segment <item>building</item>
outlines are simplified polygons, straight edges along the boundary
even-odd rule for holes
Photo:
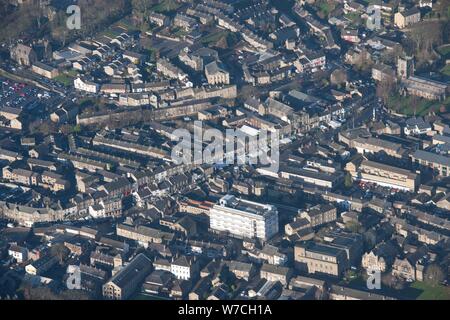
[[[54,222],[63,220],[64,215],[64,210],[60,209],[44,208],[37,208],[29,206],[19,205],[14,204],[6,202],[0,201],[0,207],[3,212],[3,216],[14,221],[15,221],[21,225],[29,227],[33,226],[34,223],[41,222]]]
[[[401,89],[404,94],[412,95],[421,97],[430,100],[445,100],[447,96],[449,88],[449,84],[429,79],[417,76],[411,76],[408,78],[403,80],[401,84]]]
[[[199,268],[198,263],[195,256],[193,257],[183,255],[173,260],[170,266],[170,271],[177,279],[184,280],[189,280],[198,276],[199,272]]]
[[[275,206],[244,200],[231,195],[226,195],[220,199],[219,204],[213,206],[210,212],[210,228],[215,231],[223,231],[228,232],[232,235],[242,238],[257,238],[263,240],[268,240],[278,232],[278,212]]]
[[[378,245],[373,249],[369,252],[366,253],[362,256],[361,265],[363,268],[371,270],[378,270],[384,272],[388,270],[392,265],[398,252],[398,250],[392,245],[388,243],[384,242]]]
[[[274,282],[279,281],[283,286],[287,286],[292,276],[293,272],[291,268],[269,264],[264,263],[261,268],[260,271],[260,278],[263,279],[267,279],[268,281],[272,281]]]
[[[310,170],[296,167],[292,166],[285,166],[283,165],[280,169],[279,174],[281,178],[300,181],[304,183],[327,188],[331,189],[338,185],[343,180],[343,176],[342,172],[331,173],[327,173],[316,170]]]
[[[194,18],[178,13],[177,13],[173,21],[173,25],[177,27],[182,28],[187,31],[188,31],[196,26],[197,26],[197,20]]]
[[[294,257],[295,265],[298,270],[314,274],[314,273],[329,274],[327,275],[337,276],[341,275],[343,271],[347,269],[348,265],[347,255],[345,251],[332,245],[316,243],[312,241],[308,241],[308,242],[297,244],[294,249]]]
[[[310,225],[313,227],[320,226],[327,223],[335,221],[337,218],[337,208],[332,205],[328,204],[322,205],[320,204],[313,207],[306,211],[301,212],[300,218],[304,218],[309,221]]]
[[[395,80],[395,72],[393,68],[387,65],[380,63],[379,64],[375,64],[372,68],[372,78],[377,81]]]
[[[383,186],[393,188],[414,192],[420,183],[420,176],[408,170],[360,158],[346,164],[346,169],[352,176],[354,180],[355,180],[373,183]]]
[[[247,281],[253,277],[255,273],[255,268],[252,263],[247,263],[239,261],[231,260],[233,261],[226,261],[225,263],[228,268],[229,271],[235,275],[237,279],[243,279]]]
[[[331,285],[329,292],[329,298],[332,300],[396,300],[395,298],[376,293],[372,291],[365,291],[337,285]]]
[[[7,127],[20,130],[22,129],[22,123],[20,119],[22,113],[22,109],[13,107],[3,106],[4,107],[0,107],[0,126]]]
[[[383,152],[392,157],[397,158],[402,158],[404,154],[405,150],[403,149],[401,144],[395,143],[385,140],[377,138],[370,137],[366,138],[358,137],[352,141],[351,140],[350,146],[356,149],[359,154]]]
[[[51,172],[49,171],[45,171],[40,175],[41,181],[40,185],[49,189],[55,192],[68,189],[70,185],[69,181],[65,180],[62,175]]]
[[[410,9],[402,12],[397,12],[394,16],[394,23],[397,27],[401,29],[413,24],[414,24],[420,21],[421,17],[420,10],[416,7],[414,7]]]
[[[392,275],[401,278],[408,280],[419,281],[423,281],[423,276],[424,266],[422,265],[411,255],[402,259],[396,258],[392,266]]]
[[[230,77],[229,72],[225,70],[221,64],[216,61],[210,63],[205,66],[205,75],[209,84],[213,85],[222,84],[229,84],[230,82]]]
[[[430,123],[426,121],[421,117],[413,117],[406,120],[406,124],[404,130],[405,135],[418,135],[430,133],[432,131],[432,127]]]
[[[179,68],[173,65],[169,60],[165,59],[158,59],[157,62],[157,71],[161,73],[165,76],[172,79],[178,79],[182,81],[188,78],[187,74],[186,74]]]
[[[17,168],[18,169],[11,169],[11,168],[7,166],[8,167],[4,167],[2,171],[2,175],[3,179],[11,181],[20,184],[30,186],[34,185],[38,185],[39,179],[39,174],[29,170]]]
[[[34,62],[31,68],[31,70],[37,74],[47,78],[49,79],[53,79],[59,75],[59,70],[53,66],[36,61],[37,62]]]
[[[142,226],[134,226],[126,224],[118,224],[116,227],[116,231],[117,235],[125,238],[137,241],[146,248],[149,243],[159,243],[168,242],[172,241],[174,237],[173,233],[166,232],[156,229],[141,225]]]
[[[131,51],[125,51],[122,55],[123,58],[128,60],[132,63],[136,65],[138,65],[142,63],[144,61],[145,57],[145,56],[135,52]]]
[[[407,57],[399,57],[397,61],[397,76],[401,78],[401,79],[405,79],[409,77],[414,75],[414,61],[413,57]]]
[[[341,32],[341,38],[346,41],[353,43],[359,43],[360,41],[358,30],[348,29],[343,29]]]
[[[25,271],[27,274],[36,275],[40,275],[44,273],[54,266],[57,262],[57,258],[54,256],[48,255],[46,255],[29,264],[25,267]]]
[[[182,50],[178,56],[180,61],[196,71],[203,71],[205,65],[219,59],[219,56],[217,51],[210,48],[201,48],[193,52],[190,52],[186,50]]]
[[[24,247],[22,247],[14,244],[10,246],[10,247],[8,250],[8,255],[14,258],[17,262],[18,263],[22,263],[28,260],[28,249]]]
[[[151,12],[148,17],[148,18],[150,22],[151,23],[161,27],[167,24],[169,20],[168,17],[162,14],[154,12]]]
[[[349,232],[339,231],[327,231],[323,236],[324,243],[345,251],[346,253],[347,260],[351,266],[355,266],[359,265],[363,251],[363,238],[361,234]]]
[[[96,94],[97,93],[99,92],[100,86],[100,85],[90,81],[84,80],[83,80],[80,78],[76,78],[74,81],[74,86],[76,90],[78,90]]]
[[[37,61],[37,55],[35,51],[34,51],[32,47],[22,44],[19,43],[14,47],[11,49],[10,54],[11,59],[18,63],[20,65],[26,66],[30,66]]]
[[[258,259],[264,261],[269,264],[278,265],[284,265],[288,260],[288,256],[280,251],[278,247],[272,245],[266,244],[258,253]]]
[[[423,150],[416,150],[411,156],[412,162],[418,167],[428,167],[432,168],[438,174],[445,177],[450,174],[450,157]]]
[[[130,297],[142,283],[152,269],[152,262],[147,256],[142,253],[140,253],[128,264],[119,271],[106,283],[102,287],[103,296],[105,299],[116,300],[124,300]]]

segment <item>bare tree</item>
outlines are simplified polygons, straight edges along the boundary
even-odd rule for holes
[[[442,269],[439,265],[435,264],[431,264],[433,265],[428,266],[425,271],[424,280],[425,282],[434,286],[440,284],[445,279],[445,275]]]
[[[397,88],[395,79],[393,77],[387,76],[388,77],[383,77],[383,79],[382,80],[378,82],[377,86],[376,91],[377,96],[383,100],[384,104],[387,104],[390,96],[395,92],[396,92]]]

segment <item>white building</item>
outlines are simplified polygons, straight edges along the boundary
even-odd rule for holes
[[[8,255],[13,257],[17,262],[17,263],[21,263],[27,260],[28,258],[28,252],[27,248],[21,247],[17,245],[11,245],[11,246],[8,251]]]
[[[195,276],[198,272],[196,261],[194,257],[190,257],[182,256],[173,261],[170,266],[170,272],[178,279],[184,280],[188,280]]]
[[[426,121],[421,117],[414,117],[406,120],[406,125],[404,129],[405,136],[406,135],[419,135],[426,134],[432,131],[432,128],[430,123]]]
[[[74,85],[75,89],[92,93],[98,93],[100,87],[98,84],[88,81],[84,81],[80,78],[78,78],[74,80]]]
[[[94,218],[101,218],[106,216],[105,213],[105,208],[102,202],[100,202],[100,203],[89,206],[89,214]]]
[[[426,7],[429,6],[427,7],[432,8],[433,4],[433,1],[431,0],[420,0],[419,3],[419,7],[424,8],[422,7]]]
[[[268,240],[279,231],[278,220],[278,213],[276,207],[266,204],[262,204],[237,198],[231,195],[226,195],[220,199],[219,204],[210,209],[210,229],[217,231],[226,231],[233,235],[242,238],[258,238],[264,240]]]

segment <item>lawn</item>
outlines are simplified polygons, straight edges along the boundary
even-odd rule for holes
[[[182,37],[188,34],[188,32],[181,28],[176,28],[172,30],[172,34],[173,34],[178,37]]]
[[[71,69],[67,71],[66,74],[71,77],[76,77],[78,75],[78,71],[74,69]]]
[[[450,76],[450,64],[447,65],[440,70],[441,73],[445,75]]]
[[[361,15],[359,13],[351,12],[346,14],[345,13],[344,17],[351,21],[352,24],[360,24],[361,20]]]
[[[444,45],[437,49],[438,52],[445,58],[450,58],[450,45]]]
[[[127,32],[137,31],[138,29],[128,17],[126,17],[115,23],[115,26],[124,28],[129,31]]]
[[[450,288],[441,285],[437,285],[433,286],[424,282],[420,282],[416,281],[406,291],[412,290],[410,291],[421,292],[415,299],[422,300],[450,300]]]
[[[163,0],[162,2],[152,7],[152,10],[156,12],[161,13],[173,11],[177,10],[181,5],[174,0]]]
[[[207,45],[212,44],[210,43],[215,43],[220,39],[225,36],[227,36],[229,32],[227,31],[218,31],[220,32],[212,33],[211,33],[201,39],[202,44]]]
[[[448,113],[450,110],[450,98],[440,102],[436,101],[428,100],[416,97],[408,96],[406,97],[398,95],[395,95],[390,97],[387,104],[389,109],[393,110],[394,112],[410,116],[416,115],[417,116],[423,116],[427,114],[431,111],[439,111],[441,106],[445,106]]]
[[[330,6],[327,2],[322,2],[320,3],[319,4],[319,12],[320,10],[323,14],[323,16],[327,17],[330,12],[331,9]]]
[[[56,81],[61,83],[65,86],[68,87],[72,85],[73,83],[73,78],[65,74],[60,74],[59,76],[55,77],[55,79]]]
[[[119,34],[108,29],[106,30],[105,30],[99,33],[99,36],[102,37],[114,38],[119,35]]]

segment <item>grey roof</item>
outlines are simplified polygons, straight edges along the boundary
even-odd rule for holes
[[[226,264],[230,270],[231,271],[235,270],[238,271],[250,272],[251,268],[252,268],[252,264],[238,261],[232,260],[234,261],[226,261]]]
[[[261,272],[265,272],[279,275],[286,276],[289,272],[290,268],[286,267],[279,266],[265,263],[266,264],[263,264],[261,268]]]
[[[112,282],[118,286],[123,287],[128,285],[133,282],[133,279],[139,277],[141,273],[144,273],[151,268],[151,260],[146,256],[142,253],[140,253],[127,265],[111,278],[110,282]]]
[[[426,151],[422,150],[416,150],[412,155],[413,158],[430,162],[437,163],[441,165],[450,167],[450,158],[445,156]]]
[[[205,66],[205,70],[207,74],[224,73],[228,72],[224,70],[222,66],[218,63],[216,62],[218,61],[214,61]]]
[[[343,253],[345,253],[345,251],[339,248],[333,246],[322,244],[316,243],[311,241],[303,244],[300,244],[300,247],[302,247],[309,251],[310,251],[327,255],[332,256],[338,256]]]
[[[405,17],[417,14],[419,13],[420,15],[420,11],[417,7],[413,7],[405,11],[401,12],[401,14]]]
[[[350,288],[341,286],[333,285],[331,285],[330,292],[334,294],[338,294],[347,296],[363,300],[396,300],[395,298],[374,293]]]

